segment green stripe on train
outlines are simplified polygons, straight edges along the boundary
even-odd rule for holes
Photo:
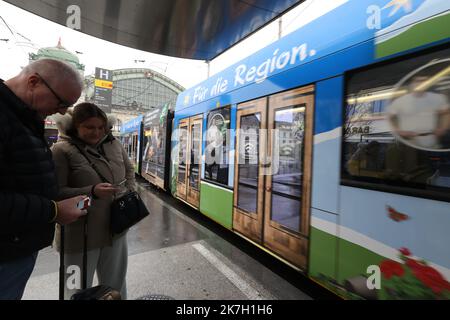
[[[424,45],[450,37],[450,14],[446,14],[420,23],[408,29],[397,36],[376,45],[376,58],[380,58],[417,47]]]
[[[357,276],[362,275],[368,276],[367,272],[367,268],[371,265],[379,265],[381,261],[386,258],[373,252],[363,247],[343,239],[339,239],[338,253],[339,257],[338,262],[338,282],[342,283],[346,280]]]
[[[204,214],[225,227],[231,230],[232,226],[232,213],[233,193],[230,189],[229,191],[222,188],[213,186],[213,185],[202,182],[201,184],[200,203],[200,211]]]
[[[310,252],[309,275],[316,277],[321,274],[336,280],[336,264],[337,242],[337,238],[327,233],[313,227],[311,227],[310,236]]]
[[[314,277],[318,277],[321,275],[337,280],[338,283],[343,284],[345,280],[361,275],[366,275],[368,265],[377,265],[385,258],[365,248],[312,227],[311,232],[310,261],[309,274]]]

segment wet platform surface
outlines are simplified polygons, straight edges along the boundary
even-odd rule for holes
[[[247,250],[241,250],[239,243],[236,245],[226,237],[236,237],[230,231],[216,232],[213,222],[204,222],[191,218],[200,214],[179,201],[140,182],[140,194],[152,213],[128,232],[129,257],[127,279],[128,299],[136,299],[151,295],[161,295],[181,299],[233,300],[238,299],[248,300],[271,299],[277,300],[308,299],[313,298],[283,276],[284,272],[274,272],[271,267],[272,262],[263,264],[258,260],[260,256],[266,254],[244,240]],[[58,300],[58,285],[59,255],[54,249],[49,247],[40,252],[35,268],[25,291],[23,299],[50,300]],[[220,233],[226,234],[225,239]]]

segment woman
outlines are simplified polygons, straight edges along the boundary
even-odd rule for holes
[[[120,291],[123,299],[126,299],[126,274],[128,257],[126,236],[126,232],[112,237],[110,229],[110,207],[114,197],[118,197],[130,190],[135,190],[134,169],[128,158],[126,153],[120,142],[113,137],[110,131],[107,117],[104,112],[95,105],[90,103],[82,103],[74,107],[73,113],[58,117],[57,122],[59,130],[59,141],[52,146],[53,157],[55,162],[59,187],[59,198],[66,198],[78,195],[89,195],[92,200],[87,214],[88,224],[87,286],[91,287],[95,270],[100,284],[109,286]],[[83,235],[84,218],[65,227],[65,266],[78,265],[82,271],[82,255],[84,240]],[[77,291],[66,272],[65,297],[68,298]],[[55,239],[59,249],[59,227]]]

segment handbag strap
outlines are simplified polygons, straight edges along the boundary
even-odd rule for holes
[[[103,182],[109,182],[99,171],[96,166],[89,158],[85,153],[80,147],[79,145],[75,144],[73,144],[86,159],[91,166]]]

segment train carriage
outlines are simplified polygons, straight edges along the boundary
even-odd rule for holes
[[[142,140],[143,150],[141,163],[142,163],[140,175],[149,182],[165,191],[169,190],[170,160],[170,148],[173,114],[174,113],[170,109],[170,104],[168,103],[160,107],[155,108],[144,115],[143,120],[143,131]]]
[[[144,116],[140,115],[128,121],[123,124],[121,130],[120,135],[120,139],[127,153],[129,158],[135,169],[135,174],[140,174],[141,170],[141,166],[142,130],[142,125],[143,117]]]
[[[450,1],[414,0],[406,1],[368,0],[349,1],[314,21],[179,95],[175,111],[172,138],[172,170],[171,192],[179,199],[329,288],[351,298],[450,298],[450,252],[446,244],[450,241],[449,227],[450,147]]]

